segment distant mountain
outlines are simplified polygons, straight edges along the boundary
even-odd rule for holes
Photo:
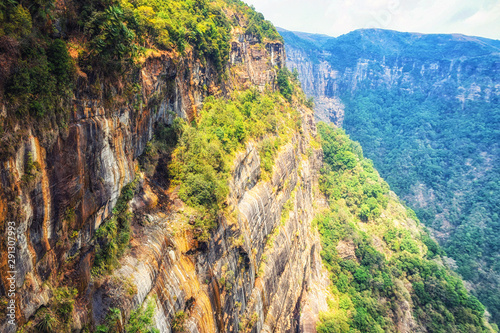
[[[316,118],[336,123],[362,145],[366,156],[372,159],[377,169],[399,196],[405,199],[444,247],[450,257],[456,260],[456,270],[471,283],[474,292],[488,308],[497,324],[500,322],[500,219],[498,214],[500,203],[500,41],[477,37],[458,35],[405,33],[379,29],[355,30],[337,38],[279,30],[285,41],[289,68],[298,70],[299,78],[306,93],[316,99]]]
[[[328,119],[340,124],[343,118],[343,109],[338,100],[339,95],[361,89],[386,88],[395,88],[412,93],[418,91],[425,94],[461,100],[498,100],[500,93],[500,41],[477,37],[458,35],[403,33],[394,31],[377,29],[357,30],[336,38],[288,31],[281,29],[280,33],[285,39],[289,67],[298,69],[305,92],[318,100],[317,111],[319,119]]]

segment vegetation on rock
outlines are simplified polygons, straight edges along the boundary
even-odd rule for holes
[[[201,230],[197,238],[203,241],[208,240],[208,230],[216,225],[218,213],[224,208],[228,190],[228,182],[233,159],[236,152],[244,148],[246,143],[251,140],[260,141],[262,174],[265,178],[272,170],[272,164],[278,147],[290,141],[292,135],[300,129],[300,116],[298,112],[290,107],[280,94],[268,92],[260,93],[256,90],[248,90],[243,92],[236,92],[231,99],[209,97],[205,101],[204,107],[197,121],[191,124],[183,122],[180,128],[178,143],[173,153],[173,158],[169,168],[169,174],[173,179],[173,183],[179,185],[179,195],[182,200],[197,210],[198,214],[195,226]]]
[[[21,0],[1,0],[0,5],[0,54],[8,58],[7,66],[0,74],[5,86],[0,87],[0,96],[5,95],[11,109],[21,118],[29,115],[43,119],[48,118],[62,126],[67,122],[67,112],[75,84],[76,74],[86,75],[96,92],[101,92],[106,77],[123,77],[126,73],[133,74],[144,56],[154,51],[173,51],[184,55],[189,49],[204,63],[212,64],[220,76],[224,73],[229,59],[231,32],[241,21],[246,23],[249,34],[254,34],[261,40],[282,40],[275,28],[251,7],[240,1],[224,0],[189,0],[159,1],[101,0],[73,2],[62,8],[53,0],[39,1],[32,4]],[[228,13],[235,16],[232,22]],[[67,49],[73,50],[71,58]]]
[[[118,260],[124,253],[128,247],[131,236],[131,224],[132,214],[129,209],[128,203],[133,197],[140,178],[137,174],[135,179],[121,189],[121,193],[113,209],[112,217],[97,229],[95,236],[96,242],[95,258],[92,270],[92,275],[98,275],[108,273],[114,268],[118,267]]]

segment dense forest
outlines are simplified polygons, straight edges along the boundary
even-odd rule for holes
[[[500,274],[500,246],[498,239],[500,224],[498,213],[500,206],[500,171],[499,167],[500,117],[500,107],[479,101],[466,103],[464,107],[458,102],[445,102],[441,99],[382,90],[367,91],[345,98],[346,106],[345,129],[362,144],[368,157],[372,159],[381,174],[385,175],[395,192],[412,204],[418,217],[428,226],[439,231],[434,235],[443,242],[443,247],[449,256],[457,261],[457,272],[476,286],[475,293],[489,309],[495,321],[500,320],[500,295],[497,287]]]
[[[485,307],[473,296],[468,296],[460,278],[447,271],[441,260],[442,250],[426,233],[417,227],[419,223],[415,214],[411,209],[404,207],[390,191],[386,182],[380,178],[371,161],[363,157],[362,149],[358,143],[350,140],[343,131],[320,122],[319,129],[325,157],[321,178],[321,189],[328,199],[329,207],[315,219],[322,238],[323,250],[322,254],[333,284],[334,301],[330,304],[332,312],[324,314],[318,327],[318,332],[383,332],[400,330],[399,324],[404,316],[405,303],[413,309],[416,323],[409,329],[413,332],[487,332],[481,319]]]

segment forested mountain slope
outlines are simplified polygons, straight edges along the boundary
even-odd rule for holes
[[[306,93],[319,101],[315,110],[318,117],[335,122],[363,146],[365,153],[398,195],[413,209],[444,247],[447,255],[456,261],[456,270],[467,280],[474,293],[488,308],[496,322],[500,322],[500,243],[498,239],[500,220],[498,213],[500,206],[500,41],[460,35],[425,35],[382,30],[359,30],[336,38],[281,31],[286,43],[289,67],[298,69],[300,80]]]
[[[320,188],[327,198],[328,206],[314,219],[321,235],[324,263],[331,274],[333,298],[329,311],[323,314],[318,328],[320,332],[486,332],[492,329],[480,319],[485,309],[475,297],[468,296],[460,278],[450,273],[442,262],[442,251],[423,229],[413,211],[402,205],[384,180],[380,178],[371,160],[365,159],[359,144],[350,140],[343,130],[320,123],[318,127],[324,153],[324,166],[321,171]]]

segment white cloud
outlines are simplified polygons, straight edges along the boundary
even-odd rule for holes
[[[361,28],[375,27],[403,31],[429,33],[459,33],[500,39],[500,1],[495,0],[356,0],[248,0],[246,2],[254,5],[257,10],[261,12],[276,25],[291,30],[326,34],[336,36]]]

